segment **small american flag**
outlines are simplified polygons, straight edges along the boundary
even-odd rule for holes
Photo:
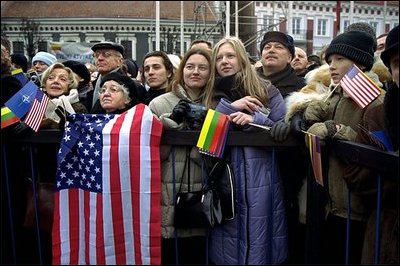
[[[73,114],[68,119],[58,156],[59,167],[57,171],[53,228],[52,232],[53,252],[53,264],[94,265],[104,265],[161,264],[161,167],[159,149],[162,130],[162,125],[153,115],[147,106],[140,104],[120,115],[103,115]]]
[[[380,88],[355,65],[354,65],[343,78],[340,82],[341,86],[358,105],[362,108],[366,107],[370,103],[379,96],[381,92]]]
[[[319,137],[313,134],[306,132],[306,141],[308,145],[311,161],[315,179],[318,184],[324,187],[323,178],[322,166],[321,151],[320,141]]]
[[[32,106],[27,115],[24,121],[24,122],[36,132],[37,132],[41,123],[50,100],[47,95],[43,93],[40,89],[37,88],[36,96],[35,97]]]

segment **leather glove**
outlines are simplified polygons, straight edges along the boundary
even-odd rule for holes
[[[307,107],[304,112],[304,119],[310,124],[315,124],[313,123],[324,121],[327,115],[328,111],[328,104],[321,100],[314,100],[316,101],[311,101]]]
[[[304,136],[304,132],[302,131],[306,131],[306,124],[303,118],[303,113],[299,112],[298,112],[291,118],[290,123],[290,127],[291,131],[295,137],[302,137]]]
[[[321,139],[332,138],[335,134],[337,131],[336,127],[336,123],[332,120],[328,120],[328,121],[317,123],[314,124],[306,131],[317,136]]]
[[[270,134],[274,141],[281,142],[287,139],[288,135],[290,131],[290,125],[282,121],[278,121],[280,122],[277,122],[271,127]]]
[[[190,107],[187,101],[185,100],[180,100],[173,110],[172,113],[169,118],[173,120],[178,124],[182,123],[187,114],[190,109]]]

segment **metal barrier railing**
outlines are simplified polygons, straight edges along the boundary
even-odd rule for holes
[[[334,143],[332,151],[338,156],[349,162],[355,163],[378,171],[382,173],[391,173],[394,178],[398,178],[399,160],[398,154],[391,152],[385,152],[370,146],[347,141],[338,141]],[[4,146],[18,144],[27,146],[32,157],[32,146],[43,144],[50,144],[59,145],[62,136],[62,132],[58,130],[44,130],[34,134],[21,137],[10,138],[3,142],[2,178],[5,182],[6,188],[8,205],[7,210],[3,209],[2,218],[8,212],[10,228],[10,239],[3,239],[2,245],[10,245],[13,261],[6,262],[16,264],[16,255],[13,222],[13,208],[8,183],[8,171],[11,166],[15,167],[15,162],[7,161],[7,155]],[[303,143],[298,140],[291,137],[283,143],[276,143],[266,132],[249,132],[233,131],[229,133],[226,146],[244,146],[273,147],[276,149],[284,149],[304,145]],[[195,146],[199,136],[199,131],[171,131],[165,130],[162,135],[161,144],[180,146]],[[313,253],[314,247],[318,246],[318,240],[311,235],[309,235],[306,247],[306,261],[313,263],[319,255]],[[39,264],[43,263],[42,253],[46,251],[41,250],[41,235],[37,231],[37,247],[39,259]],[[309,211],[307,217],[307,226],[313,226],[319,223],[314,216],[312,221]],[[316,189],[309,181],[307,198],[309,198],[311,193],[316,193]],[[34,161],[31,159],[28,161],[18,163],[20,164],[28,163],[34,165]],[[36,228],[39,232],[39,221],[36,219]],[[306,230],[309,234],[313,234],[316,230]],[[32,179],[34,180],[36,173],[32,170]],[[308,205],[308,208],[314,208],[319,206]],[[376,249],[379,255],[379,243]],[[33,186],[33,191],[35,196],[35,186]],[[379,260],[375,261],[378,265]],[[31,169],[35,168],[31,165]]]

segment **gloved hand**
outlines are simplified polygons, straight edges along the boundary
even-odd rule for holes
[[[190,109],[190,107],[187,101],[185,100],[180,100],[176,106],[174,108],[169,118],[173,120],[178,124],[182,123],[185,117]]]
[[[288,135],[290,131],[290,125],[282,121],[278,121],[280,122],[277,122],[271,127],[270,134],[274,141],[281,142],[287,139]]]
[[[291,131],[295,137],[304,137],[304,132],[306,129],[305,121],[304,121],[302,112],[298,112],[291,118],[290,123],[290,127]]]
[[[304,112],[304,119],[310,124],[315,124],[313,123],[324,121],[327,115],[328,111],[328,104],[321,100],[313,100],[315,101],[311,101],[307,107]]]
[[[337,131],[336,124],[333,120],[329,120],[327,121],[313,124],[313,125],[306,131],[317,136],[321,139],[332,138],[335,134]]]

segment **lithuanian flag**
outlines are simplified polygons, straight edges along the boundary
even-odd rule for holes
[[[220,158],[222,157],[226,141],[229,128],[229,119],[228,115],[209,109],[202,127],[199,138],[197,144],[198,149],[199,147],[199,152],[205,154]]]
[[[21,120],[13,114],[11,110],[7,107],[2,107],[1,110],[1,129],[2,129],[15,123]]]

